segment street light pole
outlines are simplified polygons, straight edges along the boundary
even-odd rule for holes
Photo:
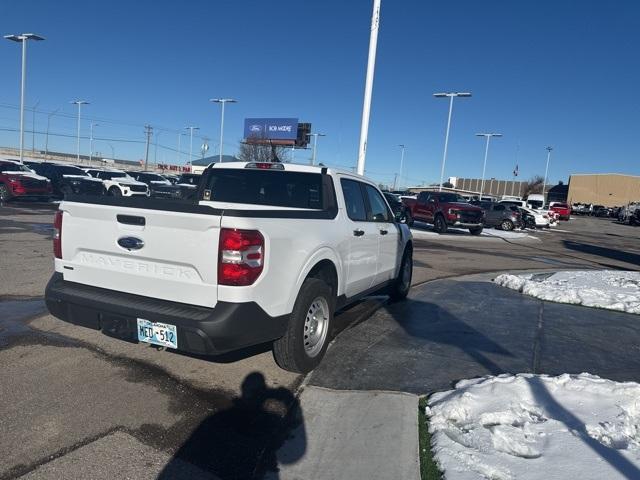
[[[552,149],[554,148],[550,146],[547,146],[546,149],[548,153],[546,163],[545,173],[543,187],[542,193],[543,199],[543,204],[545,201],[545,193],[547,181],[548,171],[551,154]]]
[[[189,158],[187,163],[191,163],[192,159],[193,139],[193,131],[195,130],[199,130],[199,127],[192,126],[188,126],[184,128],[190,130],[190,143]]]
[[[375,69],[377,43],[380,19],[380,10],[381,0],[373,0],[373,10],[371,24],[370,38],[368,59],[363,106],[362,114],[360,138],[357,168],[357,175],[364,175],[365,167],[369,123],[372,92]]]
[[[95,126],[99,126],[99,124],[95,123],[92,122],[90,125],[90,148],[89,165],[91,165],[93,153],[93,130]]]
[[[111,148],[112,154],[111,160],[115,160],[115,151],[113,145],[111,143],[107,143],[110,148]]]
[[[51,117],[55,115],[59,110],[59,108],[48,114],[47,123],[46,135],[45,140],[45,154],[48,154],[48,145],[49,133],[50,123]]]
[[[20,113],[20,162],[22,163],[24,159],[24,109],[25,101],[26,79],[27,40],[32,40],[41,41],[45,38],[32,33],[26,33],[18,35],[5,35],[4,38],[16,42],[22,43],[22,53],[21,76],[21,90]]]
[[[77,161],[79,164],[80,160],[80,138],[81,116],[81,109],[82,105],[89,104],[89,102],[82,100],[76,100],[69,103],[78,105],[77,128]]]
[[[480,201],[484,193],[485,173],[488,156],[489,147],[490,139],[493,137],[501,137],[503,134],[495,133],[477,133],[476,136],[481,137],[486,137],[486,142],[484,160],[482,172],[481,182],[480,197]]]
[[[315,165],[316,161],[317,149],[317,141],[319,136],[326,136],[325,134],[319,133],[311,133],[306,135],[314,137],[312,154],[311,165]]]
[[[405,150],[405,145],[403,144],[399,144],[401,145],[397,145],[401,148],[400,168],[398,178],[399,176],[400,184],[402,181],[403,165]],[[394,190],[396,190],[396,183],[394,180]]]
[[[210,102],[217,103],[221,103],[221,112],[220,135],[219,158],[219,162],[222,162],[223,158],[223,140],[224,126],[225,104],[228,103],[237,103],[237,100],[230,98],[216,98],[214,99],[210,99]]]
[[[453,101],[455,97],[471,97],[471,93],[465,92],[451,92],[447,93],[435,93],[433,97],[440,98],[449,97],[450,101],[447,125],[445,137],[445,141],[443,157],[440,180],[439,191],[442,191],[442,186],[444,177],[444,173],[446,161],[450,128],[453,106]]]

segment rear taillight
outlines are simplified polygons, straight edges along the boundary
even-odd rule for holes
[[[61,246],[62,238],[62,229],[63,211],[58,210],[55,215],[53,225],[53,249],[55,258],[62,259],[62,244]]]
[[[218,282],[221,285],[244,286],[253,284],[262,272],[264,263],[264,239],[259,231],[231,229],[222,228],[220,232],[219,249]]]

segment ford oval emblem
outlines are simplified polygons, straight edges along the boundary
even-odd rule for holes
[[[117,243],[122,247],[130,251],[133,250],[138,250],[144,247],[144,240],[134,237],[123,237],[118,239]]]

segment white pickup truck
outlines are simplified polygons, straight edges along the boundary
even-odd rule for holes
[[[276,362],[283,369],[307,373],[319,363],[329,343],[334,312],[367,295],[384,291],[396,300],[406,298],[412,279],[412,237],[406,225],[397,221],[376,184],[352,173],[320,167],[290,164],[233,162],[214,164],[205,169],[194,201],[115,197],[78,197],[62,202],[54,220],[55,272],[46,288],[46,304],[51,313],[61,319],[131,341],[141,341],[197,354],[215,355],[271,341]]]

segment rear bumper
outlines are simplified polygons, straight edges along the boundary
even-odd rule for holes
[[[449,226],[460,228],[478,228],[483,227],[484,224],[482,222],[476,223],[472,223],[460,221],[454,221],[456,222],[451,222],[450,221]]]
[[[146,297],[65,281],[61,273],[55,272],[46,287],[45,297],[47,308],[52,315],[66,322],[98,330],[110,336],[137,343],[137,318],[143,318],[151,321],[171,324],[177,326],[178,350],[201,355],[215,355],[274,340],[285,334],[289,316],[271,317],[255,302],[241,303],[218,302],[213,309]]]

